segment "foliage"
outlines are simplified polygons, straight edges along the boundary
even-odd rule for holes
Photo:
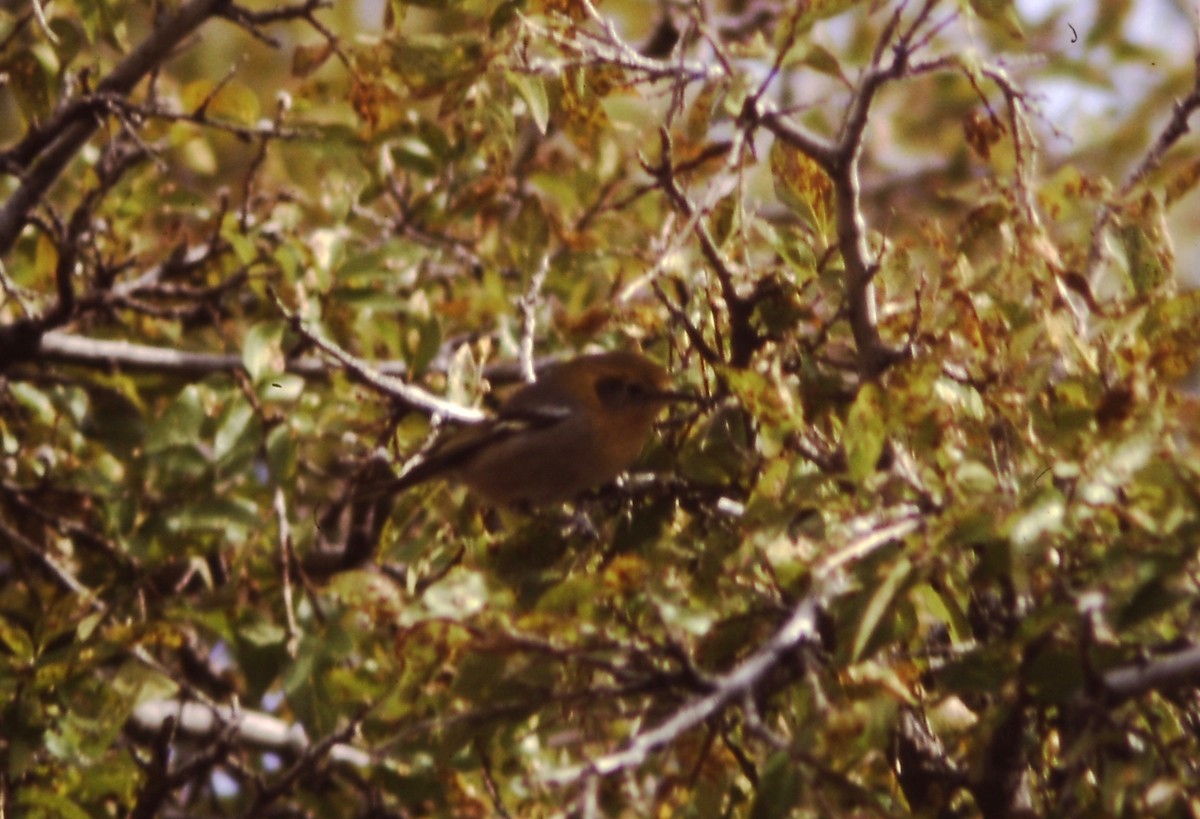
[[[1200,737],[1196,540],[1200,486],[1196,400],[1181,386],[1200,350],[1200,296],[1179,287],[1172,221],[1189,218],[1200,159],[1185,132],[1200,95],[1195,66],[1128,39],[1129,4],[1099,4],[1091,28],[1058,12],[1030,22],[1006,2],[663,3],[526,0],[389,1],[377,25],[368,4],[243,5],[205,0],[174,6],[36,1],[0,9],[0,273],[0,815],[462,816],[1195,815]],[[454,486],[430,483],[393,498],[361,493],[428,440],[435,395],[474,408],[531,341],[539,355],[640,347],[705,401],[670,413],[634,474],[563,509],[488,510]],[[1064,151],[1031,84],[1050,76],[1104,90],[1129,66],[1154,67],[1143,99]]]

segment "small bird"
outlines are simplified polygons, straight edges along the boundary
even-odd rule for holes
[[[569,500],[586,490],[607,483],[634,462],[644,447],[657,416],[670,402],[695,398],[668,390],[669,378],[664,368],[639,354],[620,351],[581,356],[545,367],[535,382],[518,388],[503,401],[493,419],[455,431],[436,442],[417,464],[390,482],[383,492],[398,492],[431,478],[442,477],[464,484],[491,504],[550,504]]]

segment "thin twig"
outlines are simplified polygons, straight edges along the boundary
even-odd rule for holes
[[[412,408],[430,415],[465,423],[477,423],[487,419],[487,414],[476,408],[466,407],[436,396],[420,388],[384,374],[363,361],[353,356],[305,324],[298,314],[285,306],[277,295],[273,294],[278,309],[290,322],[294,330],[309,342],[341,364],[344,369],[359,380],[383,394]]]
[[[536,314],[541,301],[541,291],[550,267],[550,258],[548,253],[543,253],[538,268],[531,277],[528,289],[522,296],[519,303],[522,319],[522,331],[519,354],[519,362],[522,379],[527,383],[533,383],[537,378],[535,365],[534,340],[536,333]]]
[[[1197,34],[1197,49],[1193,60],[1194,68],[1193,85],[1188,95],[1174,104],[1171,116],[1156,140],[1116,194],[1112,201],[1101,208],[1093,225],[1086,266],[1086,279],[1094,285],[1096,273],[1102,260],[1104,237],[1116,213],[1120,201],[1126,197],[1160,165],[1168,151],[1184,136],[1190,131],[1189,118],[1200,106],[1200,30]]]
[[[276,486],[273,505],[279,529],[280,568],[282,585],[282,592],[288,638],[286,644],[286,650],[292,659],[296,659],[300,638],[300,632],[295,618],[291,570],[296,561],[287,513],[286,500],[282,486]]]
[[[63,130],[52,135],[39,152],[40,156],[17,188],[0,208],[0,256],[5,256],[12,247],[31,212],[77,153],[100,125],[100,120],[92,115],[74,121]],[[162,22],[107,75],[97,85],[97,92],[124,95],[175,51],[179,44],[221,9],[228,0],[190,0]]]
[[[882,546],[905,537],[920,527],[920,516],[906,512],[902,517],[864,533],[815,568],[813,590],[794,607],[788,620],[769,640],[731,670],[713,680],[710,692],[689,701],[656,727],[637,734],[620,750],[606,754],[585,764],[568,767],[554,772],[547,778],[551,783],[561,785],[606,777],[642,765],[651,753],[673,742],[684,733],[702,724],[732,703],[753,692],[769,671],[800,645],[817,638],[816,616],[818,607],[836,586],[832,579],[845,563],[859,559]]]

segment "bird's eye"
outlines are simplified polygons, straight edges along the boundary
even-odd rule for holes
[[[601,377],[595,383],[595,390],[598,397],[605,406],[612,406],[620,401],[624,388],[624,380],[617,377]]]
[[[609,376],[597,379],[595,386],[596,393],[602,404],[609,408],[620,407],[643,398],[647,393],[646,386],[638,382],[616,376]]]

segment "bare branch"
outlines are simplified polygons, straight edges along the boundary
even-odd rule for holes
[[[593,776],[604,777],[643,764],[650,753],[672,742],[685,732],[696,727],[731,703],[737,701],[756,685],[770,669],[774,667],[784,655],[803,643],[816,637],[816,615],[818,595],[810,595],[803,599],[784,626],[766,644],[728,674],[719,678],[712,692],[687,704],[658,726],[635,736],[623,750],[605,755],[588,764],[556,773],[550,781],[562,784]]]
[[[369,386],[403,404],[432,416],[436,416],[463,423],[477,423],[487,418],[487,414],[478,409],[463,406],[438,397],[422,389],[385,374],[356,358],[306,325],[297,313],[291,311],[276,297],[277,306],[301,336],[341,364],[348,373]]]
[[[139,763],[145,772],[144,781],[136,803],[129,814],[130,819],[152,819],[162,815],[162,806],[173,791],[204,775],[229,754],[229,744],[219,738],[172,771],[171,764],[173,757],[172,746],[178,734],[176,720],[169,716],[161,725],[152,741],[152,757],[149,763]]]
[[[678,183],[673,162],[673,144],[669,133],[664,126],[660,131],[660,162],[654,166],[646,166],[647,173],[652,174],[674,208],[688,219],[685,229],[694,233],[700,245],[701,251],[716,277],[728,317],[730,329],[729,364],[742,369],[749,364],[752,354],[762,342],[750,321],[753,303],[738,294],[734,281],[734,274],[730,264],[721,251],[704,221],[705,209],[694,206]]]
[[[288,6],[280,6],[269,10],[259,11],[252,11],[240,5],[231,3],[229,7],[221,12],[223,16],[242,24],[249,24],[260,26],[301,18],[307,19],[318,10],[324,8],[331,8],[334,4],[329,0],[305,0],[300,4]]]
[[[522,330],[519,360],[522,378],[527,383],[533,383],[536,379],[534,352],[534,340],[536,333],[536,312],[541,299],[541,290],[550,267],[550,256],[544,253],[537,269],[531,277],[528,289],[519,302],[522,318]]]
[[[301,777],[311,774],[326,758],[338,763],[366,767],[371,761],[370,756],[347,744],[348,740],[359,732],[361,714],[344,727],[328,735],[315,744],[305,746],[303,752],[287,770],[268,786],[261,789],[253,803],[243,815],[247,817],[258,817],[264,815],[267,806],[287,793]],[[296,727],[303,728],[297,723]]]
[[[563,769],[552,774],[548,781],[559,785],[606,777],[643,764],[651,753],[675,741],[684,733],[698,726],[731,704],[740,701],[757,687],[767,674],[795,649],[817,637],[816,613],[833,586],[830,579],[844,563],[859,559],[875,549],[905,537],[920,527],[920,517],[907,515],[865,533],[831,556],[814,570],[814,589],[795,606],[789,619],[768,641],[730,671],[713,680],[710,692],[689,702],[656,727],[635,735],[622,750],[607,754],[586,764]]]
[[[93,367],[107,367],[128,371],[170,373],[189,377],[242,370],[243,364],[241,355],[182,351],[172,348],[151,346],[122,341],[90,338],[54,331],[44,334],[33,354],[40,360]],[[326,378],[332,373],[328,363],[316,357],[304,357],[287,361],[287,371],[309,378]],[[408,371],[404,362],[381,362],[372,368],[385,377],[401,377]]]
[[[283,488],[276,485],[273,501],[273,506],[279,529],[280,570],[282,583],[282,596],[288,637],[286,647],[289,656],[295,660],[300,640],[300,632],[296,619],[293,600],[292,567],[296,561],[287,510],[287,501]]]
[[[927,42],[926,25],[938,0],[926,0],[911,22],[902,27],[903,5],[895,11],[882,32],[871,60],[850,100],[836,140],[828,141],[809,133],[754,97],[748,99],[741,118],[745,127],[763,126],[788,145],[800,151],[817,163],[830,177],[835,195],[838,246],[846,269],[845,288],[848,318],[858,351],[859,372],[865,378],[873,378],[903,356],[903,352],[886,344],[879,335],[873,280],[879,265],[867,244],[867,229],[861,206],[858,167],[869,112],[877,94],[887,83],[908,75],[911,54]],[[891,59],[885,62],[884,55],[890,43]]]
[[[0,519],[0,536],[9,543],[18,547],[40,564],[64,589],[83,598],[93,610],[103,610],[105,606],[90,588],[84,585],[65,564],[50,554],[45,546],[40,546]]]
[[[1106,671],[1102,676],[1103,689],[1106,699],[1113,703],[1123,702],[1153,691],[1165,691],[1186,686],[1200,685],[1200,646],[1195,646],[1178,652],[1150,659],[1145,662]]]
[[[601,15],[589,0],[583,0],[582,6],[586,14],[600,28],[599,32],[579,27],[577,23],[563,18],[566,28],[565,33],[552,26],[544,26],[530,18],[522,18],[522,25],[538,37],[556,45],[565,52],[578,55],[576,59],[556,60],[529,56],[521,49],[518,70],[528,73],[558,78],[568,69],[581,67],[605,65],[619,68],[634,76],[632,81],[653,82],[663,80],[678,82],[704,81],[721,70],[707,65],[700,61],[684,61],[681,55],[678,61],[660,60],[645,56],[619,36],[612,22]]]
[[[328,741],[328,737],[316,746],[311,743],[302,725],[285,721],[264,713],[230,706],[172,700],[151,700],[139,704],[130,715],[129,730],[141,734],[156,734],[168,719],[176,720],[178,736],[202,742],[228,730],[237,742],[248,747],[291,755],[304,755]],[[332,761],[362,767],[372,764],[367,752],[346,744],[339,731],[339,739],[328,744],[328,756]]]

